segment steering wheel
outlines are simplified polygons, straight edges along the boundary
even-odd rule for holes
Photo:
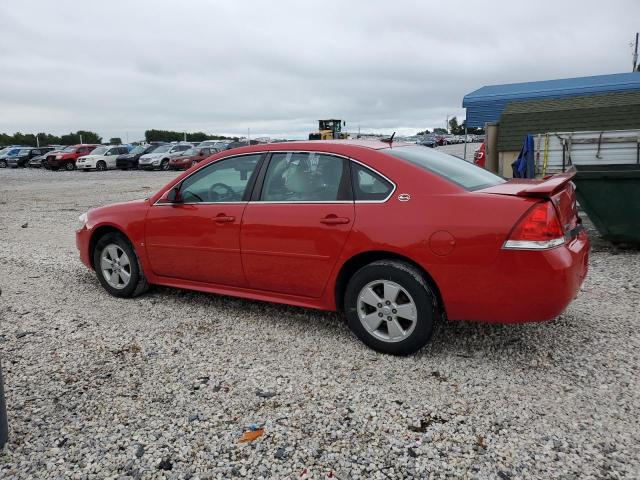
[[[235,191],[231,187],[226,184],[222,183],[215,183],[209,187],[208,197],[212,201],[217,201],[232,200],[235,196]],[[215,191],[218,186],[226,190],[222,195]]]

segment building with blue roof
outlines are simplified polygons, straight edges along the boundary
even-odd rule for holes
[[[539,136],[559,132],[599,132],[633,130],[640,130],[640,72],[614,74],[511,84],[485,86],[464,96],[463,105],[466,110],[466,126],[486,128],[487,168],[507,176],[511,176],[511,163],[516,157],[527,133]]]

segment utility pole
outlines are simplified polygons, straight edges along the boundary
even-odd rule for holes
[[[445,129],[448,134],[449,132],[449,117],[448,113],[446,118]]]
[[[250,135],[250,128],[248,128],[247,142],[249,146],[250,144],[251,146],[250,140],[251,142]]]
[[[639,34],[637,31],[635,39],[635,48],[633,56],[633,67],[632,72],[639,71],[637,64],[638,60],[638,46]]]
[[[82,135],[83,134],[79,134],[80,144],[83,144]]]
[[[40,146],[39,141],[39,137],[37,133],[35,136],[36,137],[37,147],[38,149]]]

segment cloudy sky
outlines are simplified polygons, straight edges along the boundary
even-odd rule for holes
[[[350,131],[415,133],[419,129],[444,126],[447,114],[463,118],[462,96],[483,85],[622,72],[631,70],[632,52],[630,44],[640,24],[640,1],[535,1],[531,9],[516,1],[455,2],[411,1],[202,0],[119,0],[101,1],[1,0],[0,9],[0,132],[49,132],[59,134],[80,129],[95,130],[103,136],[139,139],[148,128],[244,135],[249,127],[253,135],[304,137],[317,127],[318,118],[344,118]]]

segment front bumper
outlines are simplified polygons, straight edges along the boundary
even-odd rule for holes
[[[86,161],[82,162],[77,161],[76,164],[76,169],[81,170],[86,170],[95,169],[96,167],[95,162],[90,162]]]
[[[89,248],[90,239],[91,233],[89,229],[85,226],[84,226],[76,231],[76,246],[79,252],[80,259],[84,265],[91,269],[93,269],[91,262]]]

